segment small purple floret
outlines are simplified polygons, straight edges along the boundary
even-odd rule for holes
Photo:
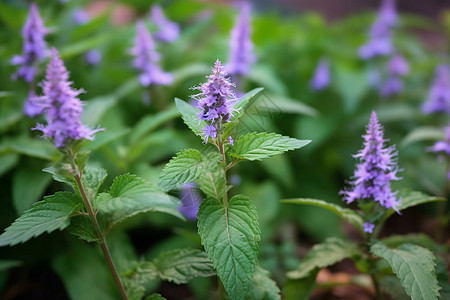
[[[433,81],[432,86],[429,92],[428,98],[422,107],[422,112],[430,114],[428,113],[444,112],[450,115],[450,65],[438,65],[435,70],[435,76]]]
[[[68,81],[69,75],[61,59],[57,50],[53,48],[51,51],[51,58],[47,68],[46,79],[43,83],[43,96],[34,99],[43,109],[46,114],[47,125],[39,124],[32,130],[41,130],[45,137],[51,138],[57,148],[62,147],[74,140],[86,139],[93,140],[96,132],[104,130],[100,128],[93,130],[82,124],[81,117],[83,109],[83,104],[77,96],[84,91],[76,90],[71,87],[72,82]]]
[[[321,59],[318,64],[315,71],[314,75],[310,83],[310,86],[312,90],[319,91],[324,89],[329,85],[330,81],[330,70],[329,61],[326,59]]]
[[[32,83],[37,72],[37,62],[42,60],[47,54],[46,44],[44,38],[48,30],[44,27],[43,22],[39,14],[38,9],[35,3],[31,3],[29,15],[22,30],[22,34],[24,42],[23,45],[23,54],[14,56],[11,61],[11,64],[16,65],[21,65],[17,72],[13,75],[13,79],[22,78],[28,83]]]
[[[384,148],[383,129],[377,118],[376,114],[373,110],[367,130],[367,134],[363,135],[364,141],[364,148],[357,154],[353,156],[359,160],[351,182],[352,188],[340,192],[345,202],[350,203],[356,200],[361,200],[366,199],[374,201],[387,208],[392,208],[397,210],[400,200],[397,200],[396,193],[391,191],[391,181],[400,179],[397,175],[398,169],[395,158],[396,154],[394,146]]]
[[[427,150],[431,152],[440,153],[444,153],[448,156],[450,156],[450,123],[446,128],[446,136],[444,141],[440,141],[436,142],[433,146],[428,148]]]
[[[92,49],[85,53],[84,58],[87,64],[91,65],[92,66],[99,64],[102,58],[102,56],[101,52],[97,49]]]
[[[178,24],[167,19],[162,9],[158,4],[154,4],[151,9],[151,19],[154,24],[158,27],[158,31],[154,34],[155,38],[161,41],[167,42],[169,43],[175,41],[179,36],[180,30]]]
[[[90,17],[88,13],[84,10],[80,8],[77,9],[72,12],[72,18],[74,23],[77,25],[83,25],[89,22],[90,21]]]
[[[198,105],[201,109],[201,111],[198,115],[199,119],[206,121],[207,124],[204,129],[203,135],[205,144],[208,140],[208,138],[216,138],[218,134],[222,134],[222,125],[228,121],[233,112],[233,106],[236,100],[235,96],[232,90],[234,86],[226,76],[226,73],[223,69],[221,62],[217,59],[214,65],[213,74],[208,76],[208,81],[196,88],[194,88],[201,92],[191,97],[198,101]]]
[[[172,83],[173,79],[172,75],[161,70],[157,63],[160,59],[160,55],[156,51],[154,42],[143,21],[139,21],[137,25],[137,33],[135,42],[135,46],[131,49],[131,53],[135,56],[133,63],[135,68],[142,72],[139,76],[139,80],[142,86],[147,87],[152,84],[167,85]]]
[[[372,233],[374,228],[375,228],[375,225],[371,223],[367,222],[366,221],[363,225],[363,228],[364,232],[371,233]]]
[[[240,12],[236,23],[232,31],[230,42],[230,54],[229,61],[226,65],[226,70],[229,75],[245,75],[249,73],[251,66],[256,60],[256,58],[253,52],[253,44],[251,40],[250,8],[250,3],[245,2],[240,5]]]

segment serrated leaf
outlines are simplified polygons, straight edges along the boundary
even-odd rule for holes
[[[252,160],[259,160],[270,157],[277,154],[281,154],[287,151],[301,148],[311,142],[310,140],[300,140],[273,133],[259,133],[253,132],[240,137],[235,143],[235,145],[232,149],[230,155],[233,159]]]
[[[224,195],[227,191],[225,173],[224,169],[222,166],[222,156],[217,152],[210,152],[203,156],[204,162],[204,166],[200,176],[195,182],[199,185],[199,188],[209,197],[217,199],[221,201]]]
[[[235,110],[228,123],[224,124],[224,138],[226,138],[230,135],[234,128],[238,125],[240,120],[244,114],[246,109],[264,89],[265,88],[255,88],[241,97],[235,104],[233,108]]]
[[[403,190],[398,194],[397,198],[401,200],[399,206],[397,207],[398,211],[401,211],[411,207],[431,202],[442,201],[446,201],[444,198],[440,197],[430,196],[426,194],[417,191]],[[390,209],[386,214],[384,218],[388,218],[388,217],[396,212],[394,209]]]
[[[184,220],[184,218],[177,209],[179,203],[178,199],[161,192],[144,180],[135,175],[129,174],[124,174],[115,178],[112,185],[107,193],[101,193],[95,198],[94,205],[108,220],[108,226],[107,231],[117,224],[137,214],[149,212],[161,212],[170,214]]]
[[[90,219],[87,215],[79,215],[71,218],[70,222],[70,226],[68,228],[71,234],[72,234],[79,238],[88,242],[99,242],[99,240],[95,229]]]
[[[424,234],[419,233],[417,234],[395,235],[392,235],[381,240],[383,243],[389,247],[394,247],[394,248],[406,243],[409,244],[415,244],[429,249],[434,252],[439,252],[443,247],[439,245],[429,237]]]
[[[356,245],[348,241],[332,237],[334,238],[327,238],[323,243],[315,245],[303,259],[297,269],[297,270],[288,272],[287,276],[291,279],[299,279],[307,277],[311,274],[312,271],[332,265],[346,258],[352,257],[357,251]]]
[[[335,204],[330,203],[323,200],[304,198],[298,198],[294,199],[284,199],[280,201],[284,203],[289,203],[315,206],[324,208],[334,213],[346,221],[353,225],[361,232],[363,232],[363,224],[364,222],[361,216],[352,210],[347,208],[344,208]]]
[[[81,201],[77,196],[69,192],[58,192],[51,196],[44,197],[44,200],[34,204],[32,208],[24,212],[19,218],[15,220],[13,224],[7,228],[4,233],[0,235],[0,246],[10,245],[11,246],[24,242],[45,232],[49,233],[57,229],[62,230],[68,226],[70,222],[70,216],[81,209],[82,206]]]
[[[375,242],[371,247],[371,252],[375,255],[385,259],[391,266],[394,272],[399,279],[407,294],[414,300],[418,299],[427,300],[438,299],[439,295],[439,288],[435,273],[435,260],[434,256],[429,250],[419,246],[410,244],[404,244],[394,249],[389,248],[381,242]]]
[[[247,300],[280,300],[281,298],[280,294],[280,290],[275,281],[271,279],[268,271],[258,266],[256,266],[254,275],[250,282],[249,290],[245,298]]]
[[[167,251],[160,254],[153,262],[158,271],[159,276],[163,280],[173,282],[177,284],[186,283],[192,279],[198,277],[207,277],[216,275],[213,265],[205,252],[195,249],[174,249],[176,250]]]
[[[174,157],[170,160],[168,164],[164,167],[160,175],[159,180],[159,185],[163,191],[167,191],[181,187],[185,183],[194,181],[198,179],[203,171],[203,159],[201,154],[198,150],[192,149],[187,149],[180,152]]]
[[[88,196],[88,199],[94,199],[100,187],[104,181],[107,176],[107,174],[106,170],[100,167],[89,165],[83,170],[82,178],[81,178],[84,189],[85,189]]]
[[[191,130],[193,133],[199,136],[202,136],[206,123],[204,120],[200,120],[197,114],[201,112],[201,110],[199,107],[195,107],[192,105],[178,98],[175,98],[176,105],[179,111],[180,112],[185,123]]]
[[[145,294],[146,291],[145,284],[150,281],[154,281],[158,279],[158,272],[156,268],[152,262],[142,262],[137,264],[134,269],[125,273],[124,284],[128,296],[130,300],[141,300]]]
[[[248,291],[249,282],[253,276],[257,261],[258,247],[257,243],[260,239],[260,232],[258,222],[257,214],[255,206],[248,197],[241,195],[237,195],[230,199],[226,206],[217,200],[212,198],[208,198],[203,201],[198,212],[198,229],[202,242],[208,255],[217,271],[218,275],[222,281],[227,292],[231,299],[243,299]]]
[[[402,287],[398,278],[394,276],[384,276],[379,279],[381,288],[394,299],[397,300],[407,300],[411,299],[406,293],[403,287]]]

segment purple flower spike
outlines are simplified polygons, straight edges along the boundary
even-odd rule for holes
[[[99,64],[102,58],[102,56],[101,52],[97,49],[92,49],[85,53],[84,58],[87,64],[91,65],[92,66]]]
[[[364,232],[371,233],[372,233],[374,228],[375,228],[375,225],[371,223],[367,222],[366,221],[363,225],[363,228]]]
[[[374,201],[387,208],[392,208],[396,210],[400,200],[397,200],[395,193],[391,191],[390,180],[400,180],[396,175],[398,171],[395,158],[396,154],[394,146],[384,148],[383,129],[377,118],[376,114],[373,110],[367,130],[367,132],[363,137],[365,141],[363,149],[353,156],[359,160],[353,178],[350,182],[352,189],[344,190],[340,192],[345,202],[350,203],[356,200],[369,200]]]
[[[391,54],[393,50],[391,39],[391,31],[392,27],[396,25],[398,18],[395,9],[395,0],[384,0],[381,7],[376,20],[373,24],[370,30],[369,34],[370,40],[364,45],[359,49],[359,56],[363,59],[370,59],[377,56],[382,56]]]
[[[178,24],[169,20],[166,18],[162,9],[159,5],[156,4],[151,7],[151,19],[154,24],[158,27],[158,31],[155,34],[155,38],[161,41],[170,43],[176,40],[179,36],[180,30]]]
[[[172,75],[161,70],[157,63],[160,59],[160,55],[155,50],[154,42],[143,21],[139,21],[137,25],[137,34],[135,42],[135,47],[131,49],[131,53],[135,56],[133,63],[135,68],[142,72],[139,77],[139,80],[142,86],[147,87],[152,84],[168,85],[172,83],[173,79]]]
[[[379,92],[382,96],[392,96],[398,94],[402,92],[404,88],[404,84],[402,79],[400,77],[396,76],[389,76],[384,83],[382,83],[380,87]]]
[[[435,70],[435,75],[431,89],[430,89],[428,98],[422,107],[422,112],[427,113],[445,112],[450,115],[450,65],[438,65]]]
[[[10,63],[14,65],[21,65],[17,72],[13,75],[13,79],[22,78],[28,83],[32,83],[37,72],[36,63],[46,57],[46,44],[44,38],[48,30],[44,26],[39,14],[38,9],[35,3],[32,3],[30,7],[30,12],[22,31],[22,35],[24,40],[23,49],[23,54],[14,56]]]
[[[192,220],[196,220],[198,211],[202,200],[198,192],[194,189],[198,186],[196,184],[191,182],[192,183],[187,183],[182,186],[181,193],[181,201],[182,205],[177,208],[187,219]]]
[[[330,81],[330,72],[329,61],[326,59],[321,59],[317,67],[316,68],[314,75],[310,83],[310,86],[312,90],[319,91],[324,89],[329,85]]]
[[[250,8],[250,4],[246,2],[241,4],[240,11],[236,24],[232,31],[230,43],[230,48],[231,48],[229,61],[226,67],[227,73],[231,75],[245,75],[249,73],[251,65],[257,60],[253,53],[253,44],[251,40]]]
[[[198,101],[198,106],[202,109],[198,116],[200,120],[205,120],[207,124],[204,129],[203,135],[205,144],[208,140],[208,138],[215,138],[222,133],[222,124],[228,122],[233,112],[233,106],[236,100],[234,93],[232,91],[233,84],[225,77],[226,73],[223,69],[221,62],[217,59],[214,65],[213,74],[208,76],[208,80],[209,81],[195,88],[201,92],[191,97]]]
[[[34,100],[41,105],[46,114],[47,126],[39,124],[32,130],[41,130],[45,136],[52,139],[57,148],[64,146],[74,140],[86,139],[93,140],[96,132],[104,130],[100,128],[93,130],[82,124],[81,119],[83,105],[77,96],[84,91],[76,90],[71,87],[72,82],[68,81],[69,75],[61,59],[57,50],[53,48],[51,51],[51,59],[47,67],[46,79],[43,83],[43,90],[45,95]]]

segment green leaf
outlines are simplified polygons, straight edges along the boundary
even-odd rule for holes
[[[404,244],[394,249],[389,248],[381,242],[375,242],[371,247],[371,252],[375,255],[385,259],[391,266],[394,272],[399,279],[407,294],[414,300],[418,299],[427,300],[438,299],[439,295],[439,288],[435,273],[435,260],[434,256],[429,250],[419,246],[410,244]]]
[[[230,135],[234,128],[238,125],[241,118],[244,114],[246,109],[264,89],[262,88],[255,88],[241,97],[235,104],[233,108],[235,110],[228,123],[224,124],[224,138],[226,138]]]
[[[288,98],[275,95],[268,95],[270,101],[265,101],[265,105],[263,108],[273,111],[278,112],[297,114],[300,114],[314,117],[318,115],[319,113],[317,110],[303,103],[298,100]]]
[[[217,152],[210,152],[203,156],[204,162],[204,166],[200,176],[195,182],[198,184],[200,189],[209,197],[217,199],[221,201],[224,195],[227,191],[225,173],[223,166],[222,160],[222,156]]]
[[[14,153],[8,153],[0,155],[0,176],[1,176],[12,168],[18,163],[19,159],[19,155]]]
[[[55,168],[55,166],[45,168],[41,171],[51,174],[54,180],[60,182],[65,183],[74,188],[75,189],[77,189],[76,182],[73,176],[69,176],[69,172],[62,167],[64,166],[59,166],[57,163]]]
[[[362,98],[369,89],[366,76],[362,72],[341,67],[340,68],[336,68],[335,81],[336,88],[338,93],[342,97],[344,103],[344,107],[347,112],[354,112],[357,108]]]
[[[235,143],[235,145],[232,149],[230,155],[233,159],[252,160],[259,160],[270,157],[277,154],[281,154],[287,151],[301,148],[311,142],[310,140],[300,140],[273,133],[259,133],[253,132],[240,137]]]
[[[205,252],[195,249],[174,249],[176,250],[167,251],[160,254],[153,262],[158,271],[159,276],[163,280],[173,282],[177,284],[186,283],[192,279],[198,277],[207,277],[216,275],[213,265]]]
[[[52,177],[48,174],[42,174],[41,169],[43,167],[30,164],[21,165],[14,171],[12,189],[14,207],[19,215],[23,213],[26,210],[32,207],[32,204],[41,199],[47,186],[49,185]]]
[[[87,215],[80,215],[76,216],[73,216],[70,221],[70,225],[68,228],[70,232],[70,233],[79,238],[88,242],[99,242],[95,227],[93,225],[90,219]]]
[[[394,247],[394,248],[406,243],[411,244],[415,244],[429,249],[434,252],[441,252],[442,247],[425,234],[420,233],[416,234],[396,235],[392,235],[381,240],[383,243],[389,247]]]
[[[162,295],[158,293],[155,293],[145,298],[145,300],[168,300],[162,296]]]
[[[260,240],[260,231],[259,229],[256,208],[248,197],[241,195],[237,195],[230,199],[226,206],[222,203],[215,199],[208,198],[203,201],[198,212],[198,229],[202,242],[209,257],[213,263],[222,282],[231,299],[244,299],[249,287],[249,283],[254,274],[255,266],[257,262],[258,246],[257,242]]]
[[[164,167],[160,175],[159,185],[163,191],[167,191],[181,187],[184,183],[196,181],[199,178],[203,171],[203,159],[201,154],[198,150],[192,149],[187,149],[180,152],[174,157],[170,160],[168,164]]]
[[[89,200],[90,199],[94,199],[96,196],[100,187],[104,181],[107,176],[107,174],[106,170],[100,167],[89,165],[83,170],[82,178],[81,178],[83,186],[87,194]]]
[[[426,126],[424,127],[420,127],[415,129],[411,132],[401,141],[400,146],[405,147],[413,143],[423,141],[432,141],[445,140],[445,132],[441,129],[443,128],[430,127]]]
[[[181,115],[177,108],[171,107],[155,115],[149,115],[145,117],[140,120],[132,131],[130,135],[130,143],[134,143],[143,137],[147,134],[155,129],[162,124]]]
[[[56,149],[52,143],[48,141],[40,139],[26,137],[22,136],[15,139],[7,140],[6,141],[7,146],[13,151],[17,153],[46,160],[52,161],[56,161],[60,158],[60,153]]]
[[[400,211],[404,210],[411,207],[431,202],[442,201],[446,201],[444,198],[440,197],[430,196],[426,194],[417,191],[403,190],[397,195],[398,199],[401,199],[400,204],[397,208],[399,212]],[[393,209],[390,209],[386,214],[384,217],[386,219],[390,216],[397,212]]]
[[[281,300],[280,291],[275,281],[271,279],[268,271],[258,266],[256,266],[254,275],[250,282],[249,290],[245,298],[247,300]]]
[[[364,222],[361,216],[352,210],[347,208],[344,208],[335,204],[330,203],[323,200],[304,198],[298,198],[294,199],[285,199],[280,202],[286,203],[290,203],[304,205],[310,205],[324,208],[334,213],[346,221],[353,225],[361,232],[363,232],[363,224]]]
[[[81,201],[77,196],[69,192],[58,192],[51,196],[44,197],[44,200],[34,204],[32,208],[24,212],[24,214],[14,221],[14,223],[6,229],[4,233],[0,237],[0,246],[10,245],[11,246],[24,242],[45,232],[49,233],[57,229],[62,230],[68,226],[70,222],[70,216],[81,209],[82,206]]]
[[[22,264],[22,262],[17,260],[0,260],[0,272],[2,272],[11,268],[18,266]]]
[[[203,135],[203,130],[207,123],[203,120],[200,121],[200,120],[197,114],[201,112],[201,110],[199,107],[195,107],[178,98],[175,98],[176,105],[178,109],[181,114],[184,121],[194,134],[201,136]]]
[[[357,248],[355,244],[338,238],[327,238],[323,243],[315,245],[303,259],[297,269],[297,270],[288,272],[287,275],[290,279],[301,279],[309,276],[314,271],[334,264],[346,258],[351,257],[357,253]]]
[[[137,214],[149,212],[161,212],[173,215],[181,219],[185,219],[176,208],[179,203],[178,199],[161,192],[144,180],[132,174],[124,174],[115,178],[112,185],[107,193],[100,193],[94,201],[94,205],[99,211],[103,215],[108,219],[108,226],[107,231],[117,224]]]
[[[384,276],[379,279],[381,288],[394,299],[397,300],[409,300],[411,299],[406,293],[403,287],[402,287],[398,278],[394,276]]]

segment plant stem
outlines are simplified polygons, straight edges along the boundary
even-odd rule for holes
[[[109,268],[123,300],[127,300],[128,298],[124,287],[121,281],[118,273],[113,261],[107,245],[105,237],[101,231],[99,224],[97,220],[91,204],[88,198],[84,188],[81,181],[81,172],[77,171],[74,177],[77,183],[81,195],[87,210],[90,218],[96,230],[97,236],[98,237],[100,246]]]
[[[445,184],[443,190],[443,195],[442,195],[445,199],[445,201],[441,201],[440,206],[439,204],[438,219],[438,228],[436,237],[438,241],[443,242],[444,238],[445,229],[448,223],[447,209],[447,205],[450,188],[450,181],[448,177],[448,175],[450,171],[450,159],[447,155],[446,160],[446,168],[445,179],[446,177]]]

